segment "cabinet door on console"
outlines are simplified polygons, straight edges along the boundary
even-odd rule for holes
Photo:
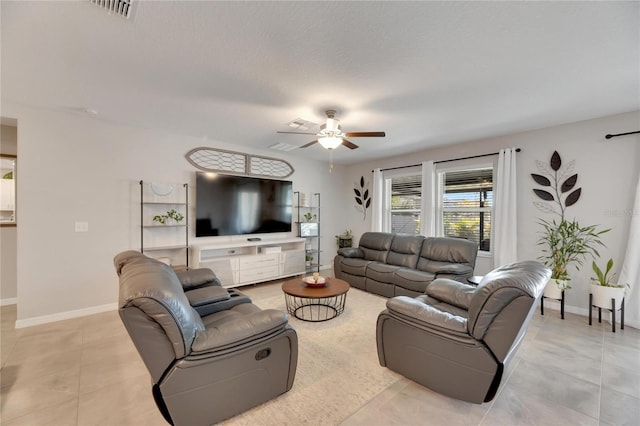
[[[291,251],[281,252],[281,266],[280,275],[286,275],[301,274],[305,273],[305,250],[289,250]]]
[[[226,258],[227,259],[208,260],[210,261],[200,262],[199,267],[204,268],[210,268],[216,275],[224,287],[231,287],[236,285],[240,282],[239,277],[239,264],[238,259]]]

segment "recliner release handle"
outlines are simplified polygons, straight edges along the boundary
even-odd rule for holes
[[[271,351],[270,347],[265,349],[263,349],[257,352],[255,356],[256,361],[259,361],[266,358],[270,355]]]

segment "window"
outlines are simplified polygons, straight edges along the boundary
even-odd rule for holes
[[[477,243],[480,251],[491,252],[492,215],[494,203],[493,196],[493,165],[485,163],[481,165],[441,169],[436,171],[435,205],[426,207],[432,210],[425,213],[421,212],[422,196],[422,171],[413,170],[408,173],[391,175],[384,178],[384,194],[382,230],[387,232],[411,234],[421,234],[426,227],[421,222],[429,219],[432,215],[435,222],[435,235],[448,237],[463,238]]]
[[[391,201],[390,205],[391,221],[391,232],[396,233],[420,234],[421,189],[421,175],[416,175],[400,176],[391,178]]]
[[[480,251],[491,251],[491,237],[493,198],[493,168],[486,168],[469,170],[449,171],[439,173],[439,178],[442,212],[442,225],[444,236],[451,237],[464,238],[478,243]]]

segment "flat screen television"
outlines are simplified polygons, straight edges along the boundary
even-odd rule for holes
[[[239,176],[224,175],[201,172],[196,172],[196,220],[195,237],[221,236],[272,233],[277,232],[292,232],[292,181]]]

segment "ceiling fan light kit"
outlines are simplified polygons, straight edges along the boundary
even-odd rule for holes
[[[319,137],[318,141],[324,148],[329,149],[334,149],[338,147],[342,142],[342,138],[336,137]]]
[[[277,133],[299,134],[316,135],[318,139],[301,146],[300,148],[305,148],[319,142],[325,149],[331,150],[335,149],[341,144],[350,149],[357,149],[357,145],[346,139],[348,137],[385,137],[385,132],[343,132],[340,125],[340,121],[335,118],[336,110],[326,110],[327,119],[326,122],[320,126],[320,131],[317,133],[281,131]],[[290,123],[296,123],[297,119]]]

